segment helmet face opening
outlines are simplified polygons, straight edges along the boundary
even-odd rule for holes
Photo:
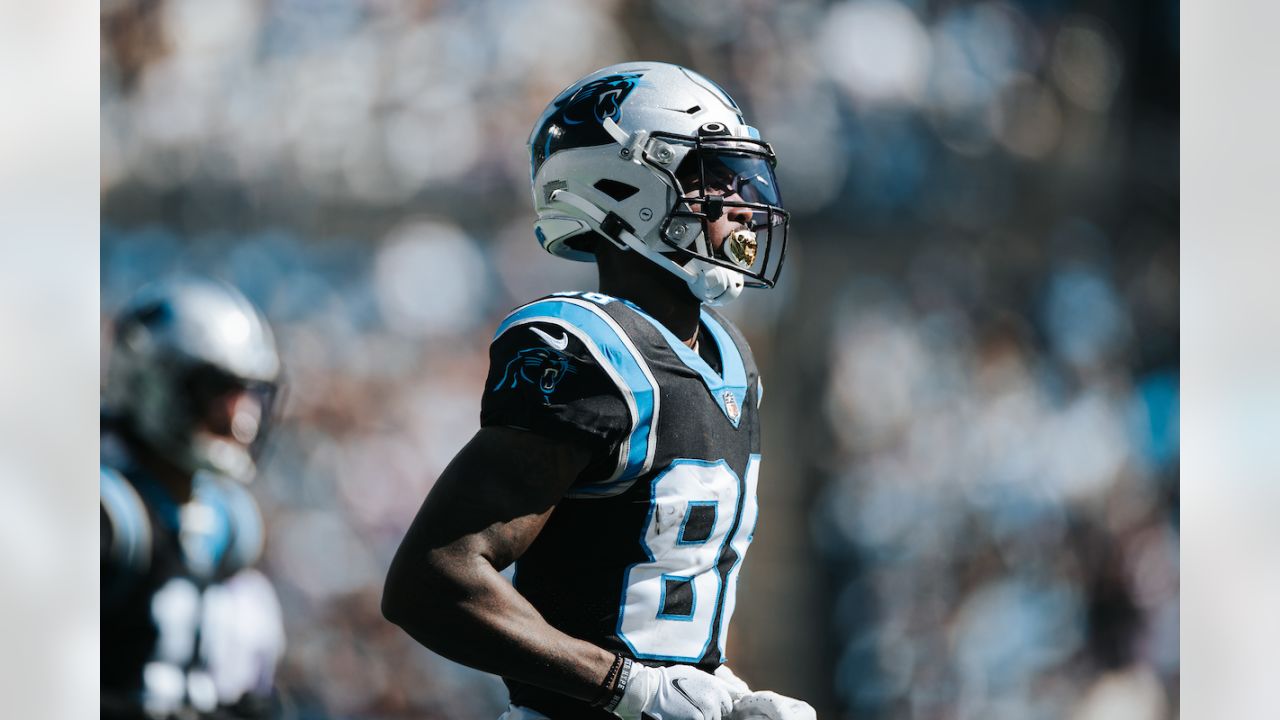
[[[276,383],[246,380],[235,376],[211,364],[199,364],[187,370],[181,383],[186,401],[185,413],[193,432],[206,432],[245,447],[253,457],[257,458],[273,421],[278,387]]]
[[[672,173],[656,161],[651,165],[669,176],[677,191],[677,197],[661,230],[661,238],[676,256],[686,261],[695,258],[741,273],[748,287],[774,287],[780,273],[785,255],[789,215],[783,208],[774,170],[776,159],[770,145],[757,139],[722,135],[697,137],[655,132],[652,137],[668,144],[685,148],[683,159]],[[701,226],[700,243],[694,242],[698,232],[690,230]]]

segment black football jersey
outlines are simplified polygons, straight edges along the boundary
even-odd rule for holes
[[[250,567],[262,548],[263,526],[255,501],[237,482],[200,474],[195,478],[192,500],[179,506],[157,481],[130,460],[118,438],[109,434],[103,437],[104,456],[99,475],[102,537],[100,661],[101,718],[193,718],[218,719],[267,717],[272,676],[285,646],[279,603],[268,579]]]
[[[739,572],[757,519],[756,486],[760,459],[759,376],[749,349],[737,328],[712,310],[702,308],[699,341],[711,364],[634,304],[598,293],[576,292],[552,295],[515,309],[500,325],[490,349],[491,365],[482,404],[481,426],[510,426],[581,443],[593,450],[593,458],[515,567],[514,585],[553,626],[568,634],[651,665],[690,664],[711,672],[722,662]],[[509,680],[512,702],[557,718],[611,718],[573,699]]]

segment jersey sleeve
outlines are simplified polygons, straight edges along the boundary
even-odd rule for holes
[[[100,530],[101,584],[104,601],[113,600],[126,591],[133,579],[146,572],[150,564],[152,547],[150,519],[143,501],[131,484],[115,469],[100,465]]]
[[[490,347],[490,366],[481,406],[481,427],[506,426],[528,430],[552,438],[576,443],[591,450],[593,459],[570,492],[571,497],[611,495],[626,489],[630,480],[647,471],[652,462],[655,387],[643,359],[620,328],[599,308],[566,300],[548,299],[523,307],[505,318]]]

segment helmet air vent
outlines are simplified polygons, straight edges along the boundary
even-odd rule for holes
[[[632,185],[608,178],[604,178],[596,182],[593,187],[618,202],[623,201],[639,192],[639,188]]]

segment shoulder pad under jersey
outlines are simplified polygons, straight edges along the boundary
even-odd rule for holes
[[[150,520],[145,504],[133,485],[118,471],[105,465],[100,465],[100,506],[103,517],[103,557],[118,568],[135,572],[145,572],[150,563],[152,548],[152,532]]]
[[[221,538],[217,532],[210,539],[211,546],[208,551],[218,576],[228,576],[254,564],[260,559],[264,543],[264,523],[256,502],[246,487],[237,481],[226,478],[199,474],[194,489],[194,499],[214,510],[225,533]]]

